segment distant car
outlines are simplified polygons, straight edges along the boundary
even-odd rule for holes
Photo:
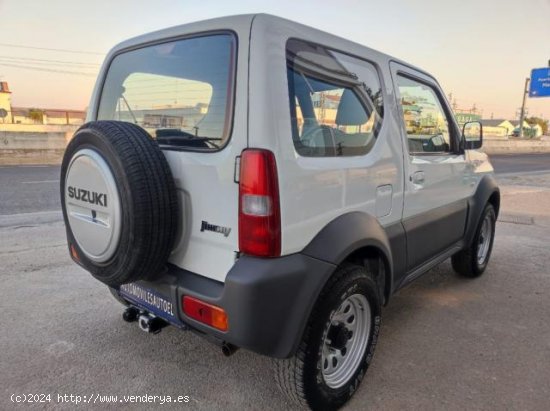
[[[222,18],[176,27],[141,36],[118,45],[109,54],[100,75],[90,104],[89,121],[78,130],[66,150],[61,173],[61,196],[70,256],[105,285],[125,307],[123,319],[137,322],[142,330],[155,334],[168,324],[209,338],[230,356],[239,346],[276,359],[276,377],[280,387],[296,404],[326,411],[342,406],[355,392],[372,360],[381,324],[381,308],[395,292],[450,256],[455,270],[466,277],[478,277],[485,271],[490,258],[501,197],[487,156],[481,152],[482,132],[480,123],[467,123],[461,131],[436,79],[424,71],[356,43],[289,21],[264,14]],[[83,301],[92,316],[94,301]]]

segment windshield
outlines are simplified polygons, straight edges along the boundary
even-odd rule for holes
[[[98,120],[117,120],[135,123],[147,130],[161,145],[204,150],[216,150],[224,146],[229,137],[231,125],[236,41],[232,34],[215,34],[206,36],[191,38],[149,46],[123,53],[115,57],[110,66],[103,88],[98,113]]]

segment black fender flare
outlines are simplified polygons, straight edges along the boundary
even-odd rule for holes
[[[392,257],[390,245],[388,237],[384,229],[375,217],[366,213],[357,211],[344,214],[331,221],[317,234],[303,250],[303,254],[337,265],[341,263],[346,257],[356,250],[364,247],[371,246],[378,248],[383,252],[391,267],[392,261]]]
[[[496,217],[498,218],[500,203],[500,191],[494,175],[484,175],[481,179],[473,196],[468,201],[468,216],[464,240],[465,245],[469,246],[473,240],[477,228],[484,209],[487,203],[493,198],[494,202]]]
[[[336,266],[340,265],[344,260],[354,252],[366,247],[371,247],[376,249],[381,252],[384,260],[385,268],[385,276],[386,286],[388,290],[393,290],[393,258],[389,239],[386,231],[375,217],[367,213],[357,211],[344,214],[331,221],[316,235],[304,249],[302,253],[308,256],[327,262]]]

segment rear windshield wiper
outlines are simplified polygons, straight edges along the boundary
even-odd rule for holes
[[[185,131],[178,129],[158,129],[156,132],[156,139],[160,144],[204,148],[220,148],[216,141],[221,141],[221,138],[216,138],[197,136]]]

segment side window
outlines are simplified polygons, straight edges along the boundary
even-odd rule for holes
[[[432,87],[404,76],[398,75],[397,80],[399,89],[400,99],[408,141],[409,154],[434,153],[450,153],[452,148],[451,129],[447,117],[436,92]]]
[[[304,156],[346,156],[363,155],[369,152],[374,144],[381,126],[383,114],[383,104],[381,87],[377,71],[372,64],[326,48],[297,40],[290,40],[287,44],[287,55],[289,94],[294,146],[297,152]]]

